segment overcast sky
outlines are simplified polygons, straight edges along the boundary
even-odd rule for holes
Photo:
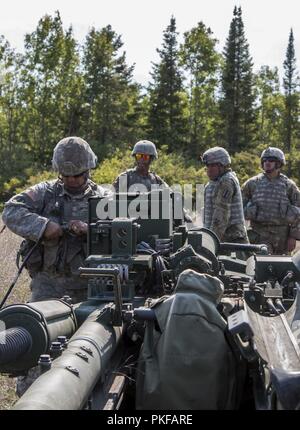
[[[230,22],[232,18],[234,5],[241,6],[242,10],[246,36],[250,46],[250,53],[253,59],[255,72],[262,65],[277,66],[282,76],[282,66],[285,56],[290,28],[293,27],[298,70],[300,66],[300,0],[147,0],[85,0],[81,1],[61,0],[10,0],[2,3],[0,18],[0,34],[4,35],[11,45],[22,52],[24,35],[35,30],[39,19],[46,14],[52,14],[59,9],[65,29],[72,23],[75,37],[79,42],[83,41],[89,29],[94,26],[98,29],[111,23],[114,31],[122,36],[128,64],[135,64],[135,79],[144,85],[148,82],[151,65],[151,61],[158,61],[156,49],[161,47],[163,32],[169,23],[171,15],[175,16],[181,42],[183,32],[188,31],[200,21],[211,28],[219,42],[217,50],[222,51],[228,34]]]

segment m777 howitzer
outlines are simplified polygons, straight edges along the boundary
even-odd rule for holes
[[[0,333],[0,371],[14,376],[20,375],[39,363],[40,375],[15,405],[13,409],[96,409],[100,410],[129,409],[236,409],[248,407],[255,409],[300,409],[300,355],[299,351],[300,309],[299,301],[300,253],[292,257],[268,255],[265,245],[253,245],[220,243],[212,232],[203,228],[187,228],[181,220],[174,222],[174,199],[157,192],[148,194],[138,201],[136,195],[115,195],[116,212],[110,211],[108,218],[100,216],[99,205],[103,208],[103,199],[91,198],[89,204],[88,255],[80,276],[88,278],[88,300],[72,306],[66,297],[62,299],[8,306],[0,311],[0,319],[3,329]],[[145,202],[158,204],[156,216],[149,217],[150,209]],[[237,258],[242,253],[249,253],[247,261]],[[133,218],[129,210],[133,204],[136,210]]]

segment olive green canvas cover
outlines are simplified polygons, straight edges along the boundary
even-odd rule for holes
[[[137,378],[136,409],[171,409],[176,410],[231,409],[234,395],[235,376],[233,356],[224,335],[226,324],[216,307],[221,298],[224,288],[222,282],[217,278],[187,269],[180,276],[174,294],[160,298],[152,306],[156,314],[157,322],[147,322],[143,346],[140,353]]]

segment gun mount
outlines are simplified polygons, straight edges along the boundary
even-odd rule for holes
[[[102,198],[91,198],[89,202],[88,255],[84,267],[80,268],[81,276],[88,278],[88,294],[86,302],[70,306],[67,299],[8,306],[0,311],[0,318],[6,329],[0,333],[5,342],[0,343],[0,372],[16,376],[39,364],[40,375],[15,405],[14,409],[106,409],[133,408],[136,401],[136,366],[142,362],[144,349],[152,329],[156,337],[162,334],[162,325],[172,317],[171,305],[168,318],[161,316],[161,302],[167,307],[174,297],[183,303],[195,303],[195,293],[177,287],[183,273],[205,276],[198,282],[221,282],[224,287],[221,298],[214,306],[214,318],[221,318],[222,341],[230,351],[236,366],[242,372],[233,376],[233,385],[239,385],[238,393],[250,386],[253,392],[251,401],[255,409],[299,409],[300,395],[299,383],[300,361],[299,345],[300,309],[299,303],[300,253],[292,257],[267,255],[266,245],[220,243],[215,234],[204,228],[189,228],[181,222],[174,222],[173,197],[157,191],[154,196],[150,192],[136,203],[136,195],[116,195],[105,204],[111,206],[106,217],[99,218],[99,206],[105,207]],[[244,397],[240,396],[238,400],[227,407],[212,403],[210,408],[243,408]],[[156,207],[155,217],[145,203],[154,200]],[[181,409],[180,397],[171,407]],[[247,260],[238,258],[241,253],[247,253]],[[135,217],[129,213],[135,203]],[[203,300],[200,289],[196,300]],[[169,375],[165,383],[171,385]]]

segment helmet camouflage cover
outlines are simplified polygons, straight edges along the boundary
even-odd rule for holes
[[[156,159],[158,158],[158,156],[155,144],[153,142],[146,140],[141,140],[136,143],[132,151],[132,153],[131,155],[133,156],[138,153],[148,154]]]
[[[59,141],[54,149],[53,154],[52,165],[54,170],[65,176],[73,176],[78,175],[82,173],[87,170],[95,168],[97,163],[97,157],[92,150],[87,142],[81,138],[77,137],[68,137]]]
[[[227,150],[221,147],[213,147],[204,152],[203,157],[202,155],[202,160],[205,165],[218,163],[224,166],[231,164],[231,159]]]
[[[283,164],[283,165],[286,164],[285,156],[282,150],[278,148],[274,147],[269,147],[263,151],[261,155],[261,161],[263,162],[264,159],[271,158],[275,158]]]

